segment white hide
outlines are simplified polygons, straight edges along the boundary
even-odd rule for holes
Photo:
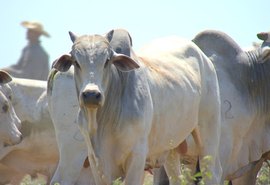
[[[77,118],[77,113],[79,109],[79,105],[75,88],[75,83],[73,77],[73,67],[66,73],[59,73],[55,74],[51,71],[49,76],[48,87],[49,85],[48,94],[49,110],[52,118],[56,134],[59,152],[59,160],[57,168],[51,181],[52,185],[56,182],[67,185],[74,184],[89,184],[94,185],[94,181],[91,175],[90,168],[82,168],[82,165],[86,159],[87,155],[87,149],[83,137],[80,132],[77,123],[75,123]],[[130,56],[131,52],[130,50],[132,43],[128,31],[121,29],[115,29],[113,36],[110,40],[111,45],[116,51]],[[113,32],[110,32],[105,35],[109,35]],[[53,78],[49,78],[53,76]]]
[[[9,182],[18,182],[25,174],[35,175],[38,173],[44,174],[50,179],[56,167],[58,159],[58,152],[55,137],[54,129],[48,110],[46,95],[47,86],[46,81],[32,80],[27,79],[13,78],[11,82],[8,83],[9,88],[2,88],[6,95],[11,98],[12,105],[19,118],[22,122],[21,131],[23,135],[23,140],[20,144],[3,148],[0,152],[0,183]],[[7,174],[13,174],[11,175],[5,175]]]
[[[21,128],[21,121],[17,116],[11,103],[10,98],[11,97],[10,93],[11,93],[10,89],[7,84],[0,84],[0,153],[3,149],[4,145],[12,145],[17,144],[22,140],[22,136],[21,131],[17,130]]]
[[[83,137],[80,132],[78,126],[76,122],[77,117],[77,113],[79,109],[78,101],[76,95],[75,86],[73,78],[73,69],[66,73],[57,73],[53,78],[53,82],[51,88],[54,90],[48,96],[48,101],[50,110],[50,114],[54,125],[57,143],[60,156],[57,168],[51,181],[52,185],[57,182],[64,185],[70,185],[75,184],[78,178],[83,167],[83,164],[87,156],[87,149]],[[91,173],[88,168],[83,170],[88,172],[90,177]],[[92,182],[90,178],[88,182]]]
[[[155,166],[155,163],[169,151],[165,164],[167,172],[170,176],[174,177],[178,174],[177,163],[177,158],[173,149],[177,147],[191,132],[198,123],[200,129],[203,145],[201,156],[210,155],[213,157],[213,162],[208,168],[213,175],[213,179],[208,182],[211,184],[216,184],[221,182],[221,170],[219,165],[218,152],[220,120],[220,109],[219,92],[216,74],[212,64],[209,60],[200,50],[200,49],[189,41],[175,38],[166,39],[157,41],[142,50],[145,51],[139,55],[142,61],[139,61],[140,69],[125,74],[128,86],[120,97],[116,94],[112,94],[118,101],[118,107],[112,107],[109,109],[114,111],[117,116],[120,107],[122,111],[120,115],[117,129],[110,124],[106,127],[102,127],[103,122],[98,122],[97,134],[93,136],[88,136],[88,123],[84,120],[90,117],[78,118],[83,121],[79,123],[84,138],[92,138],[94,153],[98,159],[92,158],[92,155],[88,155],[90,162],[95,162],[97,166],[91,165],[96,182],[105,183],[110,183],[118,177],[125,177],[125,184],[140,184],[142,181],[146,158],[149,166]],[[87,79],[83,78],[90,74],[86,71],[93,68],[88,67],[88,62],[83,60],[78,53],[76,59],[83,67],[80,75],[78,69],[75,75],[82,77],[82,84],[77,84],[78,87],[83,84],[82,89],[79,89],[78,94],[87,87]],[[93,71],[94,75],[90,75],[90,79],[92,83],[96,83],[101,91],[106,93],[106,89],[99,84],[100,79],[91,77],[103,74],[97,74]],[[82,113],[83,109],[79,109],[79,117],[87,112],[92,113],[89,109]],[[121,90],[121,84],[117,87],[112,87],[116,92]],[[171,184],[177,184],[177,177],[171,180]],[[90,44],[84,43],[88,46],[95,47],[95,43]],[[106,54],[101,55],[97,55],[105,60]],[[88,144],[88,150],[91,154],[91,148]],[[112,113],[106,112],[105,116]],[[93,38],[88,38],[87,42]],[[157,48],[157,46],[162,46],[162,48]],[[54,99],[51,101],[58,101]]]

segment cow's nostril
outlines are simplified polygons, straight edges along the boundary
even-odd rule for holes
[[[96,93],[96,98],[97,100],[101,98],[101,93]]]
[[[87,92],[83,92],[83,95],[82,93],[83,97],[87,97],[89,93]]]

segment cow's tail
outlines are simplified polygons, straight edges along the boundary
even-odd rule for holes
[[[51,93],[52,91],[54,78],[56,74],[58,71],[55,69],[53,67],[50,71],[47,82],[47,94],[51,95]]]

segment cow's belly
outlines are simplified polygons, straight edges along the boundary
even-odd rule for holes
[[[169,150],[178,146],[191,132],[195,126],[198,122],[199,100],[199,94],[195,93],[188,93],[186,94],[182,94],[182,97],[169,100],[163,100],[162,104],[157,105],[154,108],[154,115],[153,119],[152,128],[149,137],[149,155],[155,155],[162,152]]]
[[[245,99],[245,95],[240,93],[234,86],[230,81],[230,79],[228,76],[227,78],[223,76],[222,82],[220,86],[221,98],[221,127],[220,150],[220,157],[222,165],[223,170],[223,174],[225,177],[229,174],[234,173],[239,167],[240,163],[247,163],[242,160],[246,160],[244,155],[249,155],[247,151],[245,154],[241,154],[241,149],[244,143],[245,138],[255,117],[255,115],[249,108]]]

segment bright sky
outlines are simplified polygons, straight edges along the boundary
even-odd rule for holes
[[[1,61],[0,68],[8,66],[17,62],[21,54],[23,47],[27,44],[26,35],[26,30],[20,24],[23,20],[34,21],[38,21],[42,23],[46,31],[50,33],[51,38],[41,37],[42,44],[50,56],[50,62],[62,55],[69,52],[72,44],[69,37],[68,30],[78,34],[103,34],[115,28],[124,28],[128,30],[132,37],[135,50],[155,38],[163,36],[176,35],[191,39],[198,33],[206,29],[215,29],[223,31],[231,36],[241,47],[245,48],[251,46],[254,41],[259,42],[256,36],[257,32],[270,31],[270,16],[269,12],[270,0],[185,0],[132,0],[78,0],[74,1],[68,0],[9,0],[1,2],[0,11],[0,20],[1,24],[0,31],[1,35],[0,54]]]

